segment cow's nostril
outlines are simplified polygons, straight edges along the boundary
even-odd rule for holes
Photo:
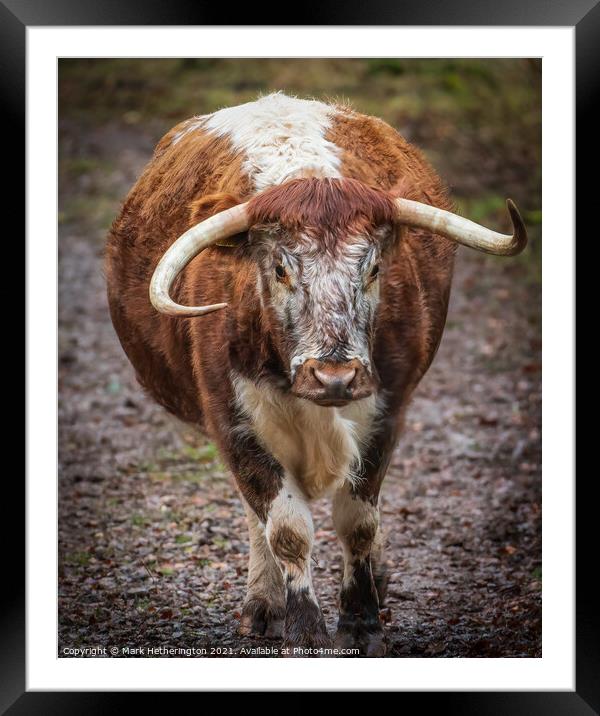
[[[317,380],[326,388],[332,389],[338,386],[345,389],[349,387],[356,374],[356,368],[351,368],[330,370],[315,368],[314,370],[314,374]]]

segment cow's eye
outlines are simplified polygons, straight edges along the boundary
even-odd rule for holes
[[[379,267],[376,263],[371,270],[370,274],[370,278],[373,279],[374,279],[378,276],[379,272]]]
[[[284,280],[286,276],[286,272],[284,267],[280,264],[278,264],[275,268],[275,273],[278,280]]]

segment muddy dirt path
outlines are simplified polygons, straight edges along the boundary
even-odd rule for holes
[[[124,195],[151,151],[151,141],[106,128],[94,147],[119,158],[116,165],[84,175],[74,189],[91,204],[63,217],[59,234],[59,384],[59,650],[81,647],[256,647],[270,642],[236,636],[246,577],[247,541],[243,514],[232,481],[211,444],[153,404],[140,390],[110,324],[105,296],[101,255],[106,223],[100,208],[115,210],[116,198]],[[435,657],[508,657],[541,656],[541,374],[537,292],[509,262],[460,250],[446,332],[435,363],[421,385],[408,415],[407,427],[384,485],[382,510],[391,578],[388,601],[381,613],[389,635],[389,656]],[[326,499],[314,504],[316,539],[314,574],[315,587],[330,630],[334,631],[341,559]],[[105,185],[110,185],[110,198],[101,202]]]

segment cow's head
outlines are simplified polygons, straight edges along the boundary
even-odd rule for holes
[[[257,267],[257,297],[268,317],[273,342],[288,370],[292,393],[324,406],[336,406],[371,395],[374,387],[371,351],[381,279],[385,275],[386,259],[402,225],[420,227],[488,253],[515,254],[526,245],[526,233],[516,207],[507,200],[515,232],[512,236],[498,234],[449,212],[419,202],[398,198],[356,180],[307,178],[293,180],[260,193],[248,202],[219,212],[188,230],[167,251],[155,271],[150,288],[150,300],[158,310],[169,315],[196,316],[223,308],[228,304],[193,307],[179,306],[169,296],[169,291],[177,275],[190,260],[207,246],[243,233],[244,247],[255,259]]]
[[[396,207],[392,197],[354,180],[322,179],[297,179],[263,192],[248,203],[251,226],[247,246],[258,264],[258,289],[269,323],[275,328],[271,332],[275,345],[288,372],[293,394],[325,406],[336,406],[369,396],[375,387],[372,365],[371,347],[385,256],[395,234]]]

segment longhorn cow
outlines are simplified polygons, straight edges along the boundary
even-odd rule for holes
[[[497,255],[516,255],[526,245],[526,231],[514,203],[506,201],[514,232],[504,236],[454,214],[447,190],[424,156],[385,122],[346,107],[296,99],[277,93],[250,103],[187,120],[167,133],[127,198],[108,238],[106,261],[109,304],[114,327],[143,387],[167,410],[197,426],[216,443],[237,484],[247,517],[250,547],[247,590],[239,631],[282,637],[290,652],[307,654],[331,644],[311,581],[311,554],[314,536],[309,502],[327,493],[332,496],[333,522],[343,550],[344,566],[335,645],[378,657],[386,652],[379,612],[386,583],[378,504],[381,484],[401,430],[407,402],[434,358],[445,324],[456,244]]]

